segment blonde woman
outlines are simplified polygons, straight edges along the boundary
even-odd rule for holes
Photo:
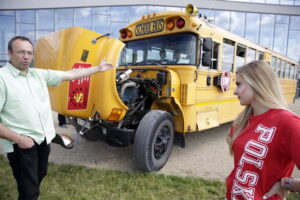
[[[253,61],[237,69],[236,86],[234,93],[245,108],[238,116],[234,122],[228,134],[227,141],[234,156],[234,168],[226,180],[227,190],[226,198],[232,200],[243,199],[259,200],[264,199],[277,200],[282,199],[288,187],[286,187],[286,177],[290,177],[293,171],[295,164],[300,168],[300,118],[286,109],[286,104],[277,79],[273,69],[266,63],[262,61]],[[296,186],[300,188],[296,179],[291,179],[290,185]]]

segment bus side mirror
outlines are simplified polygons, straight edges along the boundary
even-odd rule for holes
[[[211,53],[212,49],[212,42],[213,42],[211,38],[204,38],[203,41],[203,51],[210,51]]]
[[[211,52],[204,52],[202,55],[202,66],[206,66],[210,67],[211,65]]]

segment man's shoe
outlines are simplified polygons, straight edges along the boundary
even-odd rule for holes
[[[51,141],[54,143],[58,144],[67,149],[69,149],[73,148],[75,141],[69,136],[65,134],[56,134],[55,138]]]

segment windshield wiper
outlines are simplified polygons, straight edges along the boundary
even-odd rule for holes
[[[137,66],[149,64],[153,64],[161,67],[165,67],[167,65],[163,65],[158,62],[156,62],[152,60],[147,60],[145,64],[145,61],[142,61],[133,63],[129,63],[125,65],[121,65],[124,66]]]
[[[161,67],[165,67],[167,65],[163,65],[159,63],[152,60],[148,60],[147,63],[148,64],[153,64],[157,65]]]
[[[144,61],[139,61],[141,62],[129,63],[124,66],[133,66],[138,65],[136,66],[144,65]]]

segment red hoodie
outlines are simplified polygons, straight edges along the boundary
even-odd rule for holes
[[[268,192],[273,185],[284,177],[290,177],[293,171],[295,164],[300,168],[300,118],[287,110],[277,109],[271,109],[261,115],[251,116],[246,127],[233,143],[234,161],[234,168],[226,180],[227,189],[226,200],[262,200],[263,195]],[[271,200],[281,200],[279,196],[275,195],[268,199]]]

